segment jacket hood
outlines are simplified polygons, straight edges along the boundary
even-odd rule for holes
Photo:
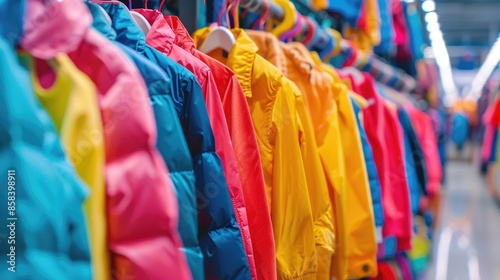
[[[176,37],[174,32],[165,19],[162,13],[156,10],[135,9],[133,10],[137,12],[144,16],[151,26],[150,32],[146,35],[146,39],[149,45],[154,48],[164,53],[168,54],[171,52],[175,42]]]
[[[168,24],[173,31],[175,35],[175,44],[192,53],[196,48],[194,40],[191,37],[189,33],[180,20],[177,16],[165,16],[164,19]]]
[[[83,1],[77,0],[54,1],[34,0],[28,0],[26,9],[25,20],[23,28],[23,36],[21,40],[21,47],[23,48],[35,57],[46,59],[54,58],[58,53],[68,53],[74,50],[78,47],[92,23],[92,16]]]

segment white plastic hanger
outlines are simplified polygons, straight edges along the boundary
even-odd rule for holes
[[[134,11],[130,11],[130,16],[131,14],[132,18],[145,35],[147,35],[151,28],[151,26],[144,16]]]
[[[236,41],[234,36],[228,28],[220,26],[213,29],[209,34],[203,43],[198,49],[200,51],[204,53],[208,53],[216,49],[221,48],[227,52],[231,50]]]
[[[365,79],[361,71],[358,69],[354,67],[346,67],[339,70],[340,71],[347,74],[351,74],[353,77],[356,83],[362,83],[364,80]]]

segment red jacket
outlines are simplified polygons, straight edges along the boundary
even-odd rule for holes
[[[231,140],[221,100],[211,69],[205,64],[181,47],[175,44],[176,36],[174,32],[160,12],[156,10],[137,9],[136,11],[143,15],[152,26],[146,37],[147,44],[163,53],[193,73],[201,86],[215,139],[217,153],[221,159],[231,198],[237,222],[243,239],[243,243],[248,260],[252,277],[255,279],[256,273],[253,251],[248,224],[247,212],[244,199],[238,167],[233,149]]]
[[[403,151],[403,133],[396,114],[385,102],[385,101],[378,93],[375,87],[375,83],[369,74],[363,72],[363,77],[362,81],[357,81],[354,77],[350,76],[354,91],[364,97],[371,105],[363,110],[364,119],[364,124],[369,141],[373,149],[374,158],[376,163],[382,189],[382,197],[385,221],[383,229],[384,236],[396,236],[399,250],[406,250],[411,248],[412,224],[409,191],[404,162]]]
[[[253,249],[258,279],[276,279],[276,265],[275,246],[270,213],[267,202],[266,193],[258,145],[254,130],[253,125],[246,98],[234,72],[220,62],[197,50],[194,42],[177,16],[166,16],[166,20],[176,35],[175,44],[186,50],[208,66],[214,73],[218,73],[214,77],[222,102],[226,119],[230,134],[241,180],[248,216],[249,227]]]
[[[422,148],[424,155],[425,165],[427,170],[428,180],[426,188],[428,193],[431,197],[440,190],[443,173],[438,148],[437,140],[430,117],[410,104],[404,105],[407,110],[413,126]]]

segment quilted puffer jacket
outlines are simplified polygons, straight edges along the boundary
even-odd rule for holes
[[[64,153],[51,120],[38,102],[32,90],[28,74],[16,61],[16,55],[13,48],[5,38],[0,37],[0,90],[0,109],[2,113],[0,118],[0,178],[4,183],[4,187],[0,189],[0,198],[5,207],[0,210],[0,217],[9,227],[4,226],[2,233],[8,233],[0,238],[0,249],[4,252],[0,257],[3,267],[0,273],[0,279],[54,279],[58,280],[71,279],[92,280],[92,272],[82,204],[87,195],[88,191]]]
[[[198,213],[196,207],[195,178],[189,149],[169,92],[173,90],[171,81],[163,70],[143,56],[127,46],[119,42],[114,43],[134,62],[145,81],[154,111],[158,135],[157,146],[168,167],[177,195],[179,206],[179,223],[178,227],[183,243],[182,250],[186,255],[193,279],[203,279],[203,256],[198,241]],[[118,38],[124,39],[124,36],[117,37],[117,33],[107,21],[97,4],[87,3],[94,18],[93,26],[110,40],[114,41]],[[120,21],[113,17],[113,25],[117,26],[117,31],[125,31],[121,28]],[[114,7],[122,5],[111,4],[102,6],[109,12]]]
[[[113,27],[117,32],[117,40],[132,48],[160,67],[167,75],[171,79],[172,85],[169,92],[176,108],[192,157],[195,172],[199,211],[199,239],[204,257],[205,269],[204,273],[207,279],[219,278],[224,279],[250,279],[251,275],[240,229],[238,225],[228,186],[220,157],[216,152],[215,141],[201,86],[197,81],[195,76],[185,68],[175,62],[164,54],[146,45],[146,39],[141,30],[137,28],[126,11],[117,6],[103,5],[113,19]]]
[[[178,208],[177,201],[167,168],[156,147],[157,135],[153,111],[148,102],[148,95],[144,82],[137,69],[119,49],[108,40],[90,28],[92,17],[84,3],[77,0],[50,2],[39,0],[29,0],[27,9],[28,19],[25,24],[22,46],[35,57],[46,58],[60,52],[67,52],[73,63],[95,83],[98,93],[98,100],[103,123],[106,158],[105,174],[108,224],[108,246],[111,253],[112,277],[117,278],[134,277],[140,279],[191,279],[185,256],[179,250],[181,243],[177,228],[178,224]],[[51,17],[43,17],[52,9],[57,10]],[[175,274],[165,275],[165,271],[175,271]],[[42,16],[45,20],[35,20]]]

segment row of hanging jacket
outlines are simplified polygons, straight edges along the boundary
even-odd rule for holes
[[[10,9],[13,13],[1,21],[0,106],[4,113],[0,122],[1,176],[7,183],[7,170],[17,171],[15,271],[1,270],[0,279],[273,279],[385,279],[387,263],[395,261],[405,268],[403,279],[414,279],[416,274],[407,272],[414,262],[420,273],[431,245],[425,234],[432,224],[420,221],[429,210],[429,200],[439,193],[443,173],[432,119],[414,105],[410,96],[376,82],[372,75],[352,67],[335,68],[300,42],[285,43],[277,39],[288,30],[279,30],[279,22],[271,32],[207,26],[190,35],[176,16],[166,16],[156,9],[129,9],[118,1],[28,0],[8,4],[0,0],[0,10]],[[6,208],[0,211],[5,221],[10,214]],[[11,246],[2,241],[0,246],[5,253]],[[4,253],[2,263],[10,261]]]

